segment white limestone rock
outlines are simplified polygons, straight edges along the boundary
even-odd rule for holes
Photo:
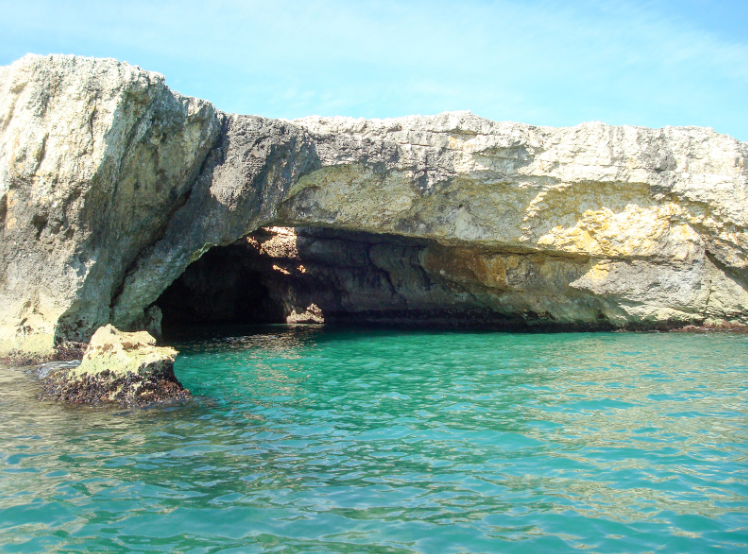
[[[170,92],[162,76],[117,61],[65,56],[28,56],[0,70],[0,351],[48,352],[59,339],[87,340],[96,328],[109,322],[128,329],[156,319],[152,306],[164,289],[208,249],[232,242],[263,226],[308,226],[427,239],[421,262],[434,280],[496,312],[535,320],[620,326],[748,322],[748,204],[746,200],[748,144],[701,127],[651,129],[590,123],[560,129],[486,120],[466,112],[381,120],[309,117],[293,122],[219,113],[210,103]]]

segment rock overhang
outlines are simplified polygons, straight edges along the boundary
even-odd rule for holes
[[[214,246],[228,245],[266,226],[321,227],[343,232],[366,232],[430,242],[417,263],[463,294],[482,297],[486,309],[518,315],[540,313],[567,324],[626,326],[748,322],[746,284],[748,145],[712,130],[696,127],[655,129],[588,123],[561,129],[487,120],[466,112],[377,120],[313,117],[290,121],[222,113],[207,102],[171,92],[160,75],[115,61],[67,56],[30,56],[0,71],[0,252],[3,267],[0,282],[0,337],[4,350],[49,349],[57,339],[87,339],[97,327],[110,322],[124,328],[144,328],[158,318],[148,310],[189,265]],[[530,301],[551,307],[543,311],[524,309]]]

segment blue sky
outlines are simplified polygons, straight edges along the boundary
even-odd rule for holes
[[[165,74],[168,85],[182,93],[209,99],[224,111],[290,118],[314,114],[362,117],[391,117],[466,109],[490,119],[519,121],[542,125],[566,126],[588,121],[649,126],[682,125],[706,126],[748,141],[748,0],[612,1],[478,1],[342,1],[132,0],[128,2],[82,1],[0,0],[0,65],[8,64],[26,53],[67,53],[116,58]]]

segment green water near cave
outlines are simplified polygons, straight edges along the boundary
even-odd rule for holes
[[[146,410],[74,408],[34,400],[37,384],[28,374],[0,369],[0,552],[423,552],[748,552],[748,336],[725,334],[527,334],[365,330],[327,330],[309,327],[230,329],[229,334],[182,341],[175,372],[197,398],[187,405]]]

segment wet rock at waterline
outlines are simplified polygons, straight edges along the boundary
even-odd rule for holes
[[[144,406],[156,403],[169,403],[188,399],[190,394],[175,377],[173,366],[177,351],[172,348],[155,346],[156,340],[145,331],[131,333],[121,332],[112,326],[108,325],[97,330],[87,348],[80,364],[66,363],[41,367],[39,375],[43,383],[43,398],[78,404],[90,404],[115,403],[127,406]]]
[[[236,296],[245,313],[302,321],[319,321],[393,309],[398,318],[429,318],[438,313],[495,318],[526,325],[577,328],[645,328],[748,323],[748,203],[746,199],[748,145],[710,129],[693,127],[656,129],[588,123],[561,129],[486,120],[466,112],[383,120],[309,117],[294,122],[222,113],[209,103],[171,92],[160,75],[116,61],[66,56],[28,56],[0,70],[0,351],[46,356],[63,340],[86,341],[99,326],[111,323],[123,329],[158,329],[165,291],[210,249],[232,245],[268,226],[291,229],[293,247],[305,250],[296,228],[312,228],[336,234],[344,247],[363,232],[366,246],[327,252],[330,271],[320,257],[306,280],[291,249],[274,264],[290,273],[288,293],[262,289],[269,273],[251,270],[238,275]],[[343,280],[325,289],[322,273]]]

